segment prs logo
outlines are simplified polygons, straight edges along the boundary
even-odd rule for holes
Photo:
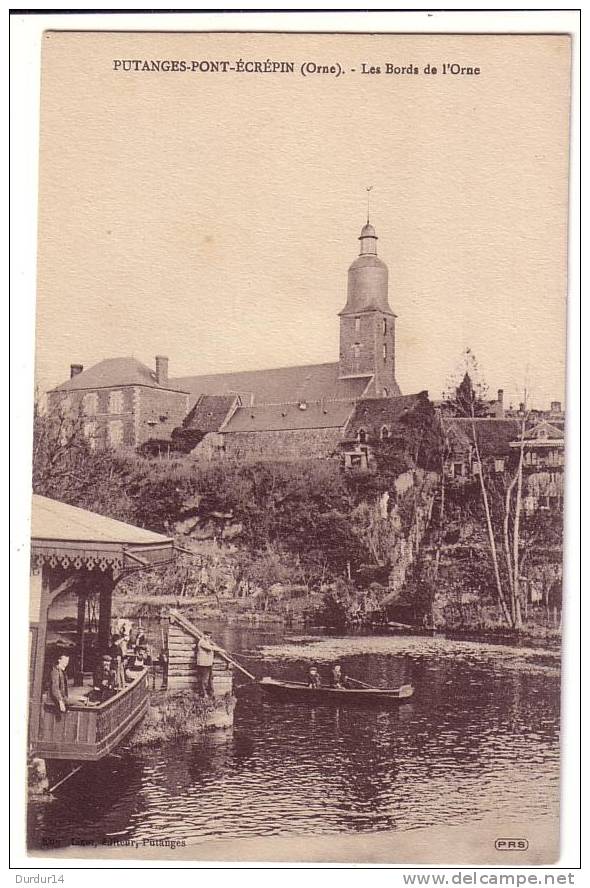
[[[529,845],[528,840],[521,838],[498,838],[495,842],[495,846],[496,850],[505,851],[523,851],[528,849]]]

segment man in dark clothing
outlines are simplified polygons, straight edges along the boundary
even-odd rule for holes
[[[350,688],[350,680],[342,672],[340,664],[336,664],[331,670],[330,681],[330,686],[333,688]]]
[[[212,675],[214,658],[214,653],[217,648],[212,640],[211,632],[206,630],[204,634],[199,640],[197,650],[197,667],[198,689],[201,696],[205,696],[214,697],[214,691]]]
[[[51,671],[49,693],[51,698],[59,713],[65,713],[67,708],[68,690],[67,678],[65,672],[69,663],[69,656],[61,653]]]
[[[110,655],[103,655],[96,668],[93,680],[93,687],[88,696],[89,702],[102,703],[115,693],[112,684],[111,659]]]

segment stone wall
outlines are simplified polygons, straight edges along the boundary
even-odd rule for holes
[[[173,429],[180,425],[188,410],[188,394],[143,386],[117,386],[96,389],[49,393],[48,402],[49,410],[54,411],[61,407],[76,416],[79,411],[84,413],[83,424],[86,436],[98,447],[108,446],[134,447],[151,438],[170,438]],[[113,412],[110,397],[112,393],[121,393],[120,411]],[[116,437],[109,432],[116,426]],[[89,401],[93,395],[95,400],[90,408]]]
[[[219,433],[209,433],[193,450],[190,455],[199,460],[228,459],[243,461],[317,459],[325,459],[334,455],[342,439],[341,428],[311,429],[251,432]]]
[[[136,420],[136,444],[139,445],[151,438],[156,439],[169,439],[174,429],[182,425],[182,422],[188,411],[189,396],[183,393],[139,386],[139,402]]]
[[[387,391],[387,397],[397,393],[397,385],[395,381],[395,317],[376,311],[372,311],[351,315],[341,316],[340,343],[340,373],[344,376],[373,374],[375,378],[375,392],[378,397],[385,396],[384,387]],[[386,356],[382,353],[386,345]]]

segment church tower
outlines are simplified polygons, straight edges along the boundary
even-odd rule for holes
[[[367,394],[373,397],[395,397],[401,394],[395,378],[395,315],[390,307],[388,299],[388,268],[377,255],[377,237],[374,227],[367,221],[360,233],[360,254],[349,267],[347,304],[340,313],[340,378],[374,375],[374,382]]]

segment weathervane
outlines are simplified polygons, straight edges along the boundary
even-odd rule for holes
[[[370,218],[370,193],[373,189],[374,186],[368,186],[367,188],[366,186],[367,198],[367,224],[369,224]]]

